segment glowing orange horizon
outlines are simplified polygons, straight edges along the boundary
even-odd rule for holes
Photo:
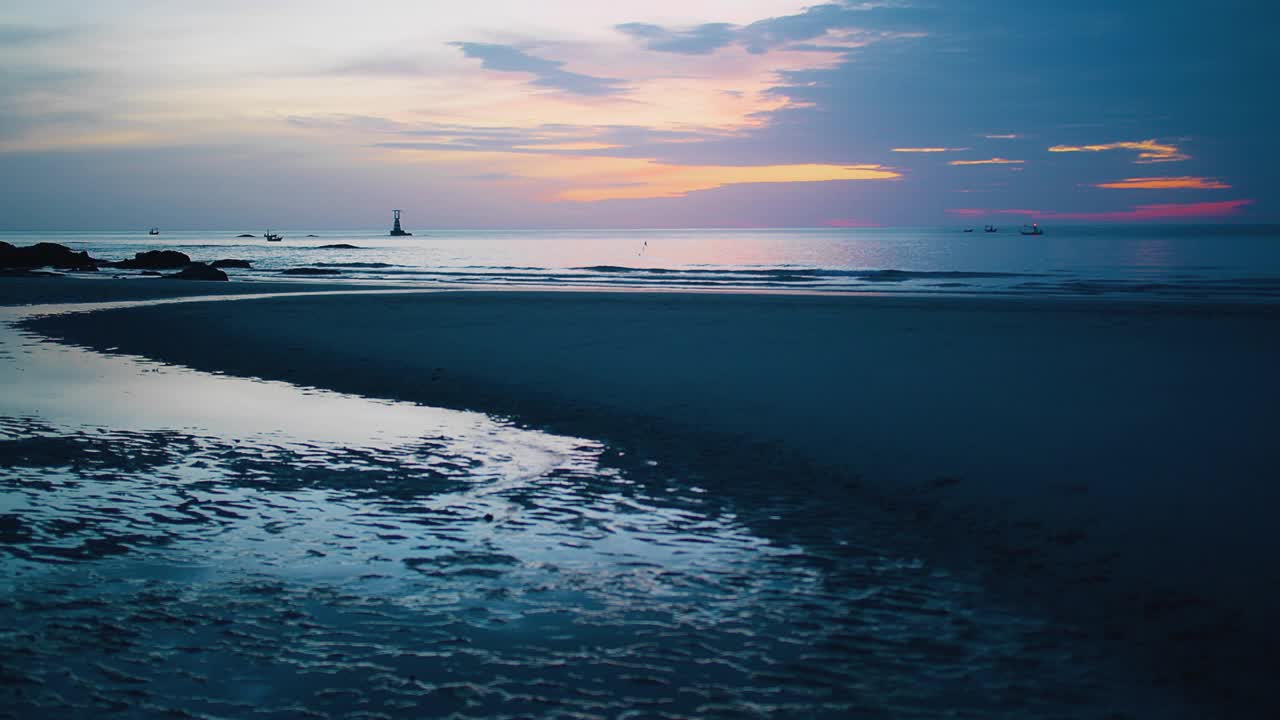
[[[684,166],[645,161],[642,166],[617,170],[594,186],[571,188],[556,194],[557,199],[575,202],[596,202],[604,200],[665,198],[682,197],[691,192],[741,184],[815,182],[842,180],[891,180],[903,177],[896,170],[873,164],[847,165],[809,164],[751,166]]]

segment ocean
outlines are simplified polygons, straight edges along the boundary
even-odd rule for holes
[[[989,561],[978,549],[941,552],[925,494],[952,492],[953,476],[884,497],[852,476],[795,477],[804,464],[762,463],[747,445],[636,450],[589,437],[558,435],[505,418],[347,394],[313,386],[212,372],[51,341],[24,322],[90,307],[0,307],[0,717],[252,717],[1090,718],[1218,716],[1182,694],[1184,680],[1145,660],[1165,651],[1009,591],[1025,562],[1050,562],[1039,545],[1017,546]],[[554,231],[426,231],[409,238],[388,238],[384,231],[286,230],[279,244],[224,231],[2,233],[9,243],[58,242],[112,261],[153,249],[178,249],[199,261],[245,258],[254,269],[228,271],[232,278],[458,287],[521,287],[1106,298],[1270,302],[1280,297],[1280,227],[1050,226],[1044,236],[931,229]],[[1211,638],[1228,633],[1196,615],[1198,599],[1165,593],[1141,608]],[[1106,585],[1109,565],[1090,561],[1060,571],[1083,580],[1101,608],[1132,604],[1125,584]],[[974,509],[973,541],[1013,520],[1004,505]],[[1045,546],[1070,548],[1106,527],[1052,535]],[[804,491],[806,482],[835,483],[844,503]],[[97,276],[152,283],[139,272],[104,267]],[[911,452],[927,453],[950,438],[921,436]],[[334,270],[337,276],[282,275],[301,266]],[[1073,498],[1087,491],[1086,478],[1054,491]],[[1003,380],[1005,357],[975,374]],[[1194,514],[1153,503],[1152,516]],[[1024,418],[1021,407],[1001,407],[999,417]]]
[[[56,242],[108,259],[124,259],[144,250],[177,249],[202,262],[234,257],[252,262],[252,270],[228,270],[233,279],[315,281],[315,277],[281,276],[283,269],[309,267],[335,272],[317,279],[455,287],[494,286],[824,292],[931,295],[1036,295],[1263,301],[1280,298],[1280,226],[1194,225],[1050,225],[1042,236],[1023,236],[1013,224],[993,233],[959,227],[931,228],[625,230],[423,230],[411,237],[390,238],[385,230],[279,230],[282,242],[266,242],[260,230],[243,239],[237,230],[136,232],[3,232],[0,240],[20,245],[43,241]]]

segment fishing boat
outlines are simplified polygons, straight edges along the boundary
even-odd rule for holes
[[[148,231],[148,235],[155,236],[160,234],[158,227],[153,227]]]
[[[265,239],[270,242],[278,242],[282,240],[282,236],[277,234],[273,234],[269,229],[264,235]]]
[[[993,225],[986,225],[984,228],[984,232],[989,233],[993,233],[998,232],[998,228]]]
[[[1020,231],[1021,235],[1033,236],[1043,235],[1044,233],[1037,223],[1033,223],[1029,225],[1023,225]]]

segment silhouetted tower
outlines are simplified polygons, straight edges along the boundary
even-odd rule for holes
[[[400,217],[401,211],[400,209],[393,210],[394,216],[394,226],[390,233],[391,236],[411,236],[413,233],[406,232],[401,228]]]

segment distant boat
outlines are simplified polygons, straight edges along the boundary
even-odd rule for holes
[[[400,218],[401,210],[397,209],[393,210],[394,218],[394,224],[392,229],[389,234],[391,236],[412,236],[411,232],[404,231],[401,226]]]
[[[1020,235],[1034,236],[1043,235],[1044,233],[1037,223],[1033,223],[1030,225],[1023,225],[1020,231]]]
[[[264,235],[265,239],[270,242],[278,242],[282,240],[282,236],[277,234],[273,234],[269,229]]]
[[[156,227],[152,227],[148,232],[149,235],[154,236],[159,235],[160,233],[159,229]]]
[[[966,233],[970,233],[974,232],[974,228],[964,228],[962,232]]]
[[[993,225],[986,225],[983,232],[992,233],[998,232],[998,228]]]

